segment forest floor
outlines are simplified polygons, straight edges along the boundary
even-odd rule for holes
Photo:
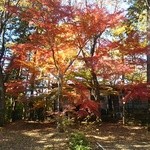
[[[47,122],[43,123],[33,122],[18,121],[18,122],[11,123],[2,128],[0,128],[0,150],[69,150],[68,145],[68,143],[69,135],[74,132],[80,132],[84,133],[92,146],[92,150],[100,150],[97,145],[99,144],[106,150],[150,150],[150,132],[146,131],[146,127],[134,126],[124,126],[119,123],[103,123],[100,125],[83,125],[77,126],[70,128],[64,132],[63,133],[59,133],[56,127],[57,126],[52,123]]]

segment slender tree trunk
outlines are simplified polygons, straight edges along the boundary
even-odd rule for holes
[[[5,123],[5,92],[4,79],[1,66],[0,67],[0,126],[3,126]]]
[[[150,84],[150,1],[148,0],[147,1],[147,33],[148,47],[147,63],[147,83]],[[148,131],[150,131],[150,99],[148,99]]]
[[[0,18],[1,22],[0,20],[0,33],[1,39],[0,43],[1,41],[0,45],[1,43],[0,47],[1,45],[0,54],[0,126],[3,126],[5,122],[5,90],[4,81],[3,66],[3,58],[5,51],[5,41],[6,25],[7,20],[6,18],[3,22],[2,20],[3,16],[5,19],[6,15],[4,12],[2,12]]]
[[[91,70],[92,80],[91,78],[92,82],[92,84],[91,95],[92,93],[91,97],[95,96],[94,97],[94,98],[96,101],[100,101],[100,89],[99,84],[96,73],[94,71],[92,67]],[[98,35],[94,37],[91,49],[90,53],[91,57],[93,57],[95,53],[95,49],[96,47],[97,41],[101,34]]]
[[[57,123],[57,128],[59,132],[64,132],[65,128],[64,130],[63,120],[63,116],[59,113],[61,113],[61,111],[63,111],[62,101],[63,95],[63,75],[59,74],[58,77],[58,91],[57,106],[57,110],[58,114],[57,118],[58,116],[57,120],[58,118]]]
[[[91,71],[92,79],[92,84],[93,88],[92,86],[91,96],[92,98],[94,95],[95,100],[98,101],[100,100],[100,92],[99,83],[97,79],[97,77],[94,71]],[[92,95],[93,95],[93,96],[92,96]]]
[[[59,75],[58,80],[58,92],[57,105],[57,110],[58,112],[62,111],[62,97],[63,83],[63,76],[61,75]]]

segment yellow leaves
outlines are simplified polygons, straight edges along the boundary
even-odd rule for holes
[[[21,0],[20,2],[19,0],[19,5],[25,7],[29,7],[31,5],[29,1],[27,0]]]
[[[143,46],[143,48],[147,46],[147,39],[144,40],[140,43],[139,43],[142,48]]]
[[[18,0],[14,1],[6,0],[0,0],[0,13],[3,12],[7,11],[7,10],[11,12],[12,14],[14,10],[15,12],[15,8],[16,10],[18,6],[22,9],[26,8],[30,6],[30,2],[27,0]]]
[[[118,49],[116,50],[112,49],[114,50],[110,51],[110,52],[112,59],[115,59],[113,60],[120,58],[122,55],[120,51]]]
[[[139,15],[138,24],[139,25],[137,25],[140,31],[145,31],[146,33],[147,25],[147,14],[146,9],[145,11],[142,11],[144,12]]]
[[[66,47],[64,50],[63,48],[59,51],[58,51],[57,55],[58,53],[58,58],[62,58],[60,59],[64,60],[73,58],[76,54],[76,50],[72,47],[68,48],[70,47]]]
[[[5,9],[5,0],[0,0],[0,12],[3,12]]]
[[[118,36],[122,34],[126,31],[126,27],[128,26],[125,25],[121,25],[123,26],[118,26],[118,27],[112,30],[112,33],[116,36]]]

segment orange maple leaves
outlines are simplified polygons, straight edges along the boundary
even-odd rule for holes
[[[36,81],[43,76],[44,77],[50,78],[50,75],[57,79],[61,76],[61,77],[66,78],[71,72],[78,71],[77,67],[78,68],[82,68],[82,66],[86,66],[88,69],[92,69],[96,74],[98,76],[104,79],[110,79],[115,75],[119,76],[126,72],[131,72],[134,67],[127,64],[122,61],[121,57],[117,58],[112,58],[111,51],[115,50],[122,49],[122,52],[128,52],[129,55],[133,52],[127,50],[130,46],[125,47],[117,42],[112,42],[108,40],[110,35],[107,35],[106,30],[116,26],[122,21],[122,16],[121,12],[111,14],[104,9],[99,7],[95,5],[88,6],[83,9],[76,8],[72,6],[62,5],[61,1],[45,0],[30,0],[30,4],[29,8],[26,8],[26,11],[21,13],[21,20],[28,22],[29,26],[33,26],[33,30],[27,42],[22,44],[16,44],[12,47],[15,57],[14,61],[13,68],[25,68],[30,74],[34,74]],[[129,37],[130,42],[126,41],[129,44],[131,41],[131,45],[135,47],[137,43]],[[95,50],[94,51],[93,55],[90,55],[90,49],[93,43]],[[76,66],[75,60],[87,65]],[[135,53],[141,52],[140,46]],[[67,82],[67,79],[62,81]],[[85,53],[85,56],[82,54]]]

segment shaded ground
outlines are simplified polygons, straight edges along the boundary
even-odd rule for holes
[[[70,133],[79,131],[84,132],[86,136],[87,136],[91,143],[92,147],[93,150],[101,150],[97,146],[99,143],[104,149],[109,150],[149,150],[150,148],[150,135],[145,128],[132,126],[123,126],[118,123],[113,124],[109,123],[103,123],[103,124],[99,126],[87,125],[88,126],[83,125],[78,128],[76,127],[68,129],[69,130],[64,133],[58,133],[56,126],[51,123],[40,123],[28,122],[18,121],[20,122],[12,123],[8,124],[5,128],[0,128],[0,150],[69,150],[68,145],[68,138],[70,134]]]

